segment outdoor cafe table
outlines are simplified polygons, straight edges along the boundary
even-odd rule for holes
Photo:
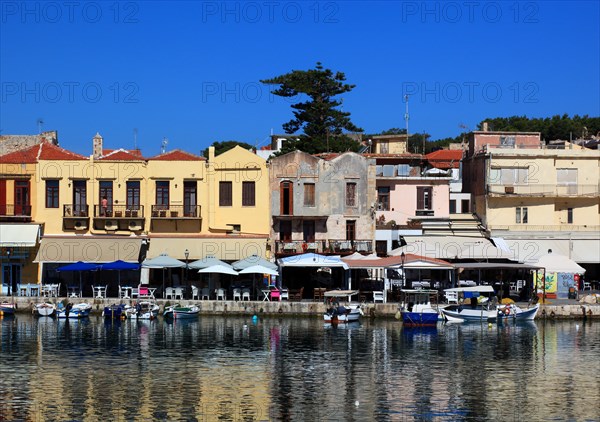
[[[324,295],[325,298],[342,298],[346,297],[349,303],[351,300],[351,296],[356,295],[360,292],[357,290],[331,290],[325,292]]]
[[[93,286],[94,294],[95,292],[94,297],[97,298],[105,298],[106,296],[106,286]]]
[[[270,301],[270,294],[271,290],[269,289],[262,289],[261,292],[263,293],[263,297],[262,301]]]

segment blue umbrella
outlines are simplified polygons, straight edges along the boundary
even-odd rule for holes
[[[140,269],[140,264],[136,263],[131,263],[119,260],[113,262],[102,264],[100,266],[102,270],[118,270],[118,279],[119,287],[121,282],[120,278],[120,274],[121,270],[136,270]]]
[[[60,267],[56,269],[57,272],[66,271],[80,271],[80,276],[79,280],[80,282],[80,295],[82,291],[82,278],[81,271],[94,271],[99,269],[102,267],[98,264],[90,263],[79,261],[78,262],[70,264]]]

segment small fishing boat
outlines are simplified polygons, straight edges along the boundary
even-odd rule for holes
[[[16,305],[15,303],[3,302],[1,303],[0,304],[0,316],[8,315],[12,315],[15,313]]]
[[[190,306],[173,305],[168,307],[164,309],[163,315],[165,318],[182,319],[190,319],[197,318],[199,314],[199,307],[194,305]]]
[[[539,304],[527,309],[523,309],[513,303],[509,304],[498,305],[497,310],[497,322],[501,323],[504,321],[520,321],[533,320],[535,317],[539,309]]]
[[[330,308],[324,313],[324,322],[332,324],[342,324],[347,323],[358,322],[363,312],[362,311],[359,305],[348,305],[344,306],[338,306]]]
[[[90,304],[84,303],[80,303],[73,305],[72,303],[68,303],[65,307],[60,302],[57,309],[57,317],[62,319],[63,318],[76,319],[88,317],[91,311],[92,307]]]
[[[399,311],[404,325],[411,326],[436,326],[440,317],[438,310],[432,307],[431,302],[432,297],[437,303],[437,290],[419,289],[402,289],[399,307]]]
[[[153,302],[147,301],[141,301],[132,306],[129,305],[125,306],[125,314],[127,318],[131,319],[148,320],[152,320],[158,317],[159,309],[160,309],[158,305]]]
[[[446,289],[445,292],[456,292],[466,302],[458,305],[451,305],[441,309],[442,314],[446,320],[452,320],[452,322],[456,322],[461,319],[465,322],[495,322],[497,317],[497,301],[494,295],[494,289],[488,285],[482,285],[460,288]]]
[[[125,305],[121,304],[113,304],[108,306],[104,307],[102,315],[105,319],[120,319],[121,317],[125,317]]]
[[[51,303],[43,302],[45,303],[40,303],[35,305],[33,311],[34,315],[41,316],[39,317],[44,317],[53,316],[56,310],[56,308],[55,304]]]

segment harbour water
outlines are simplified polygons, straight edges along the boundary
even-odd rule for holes
[[[327,327],[318,318],[294,318],[202,317],[195,321],[132,321],[106,322],[99,316],[80,321],[68,321],[19,315],[0,320],[0,420],[47,421],[250,420],[286,420],[477,421],[600,420],[600,324],[592,321],[535,322],[500,326],[484,324],[439,325],[437,329],[408,329],[396,320],[366,320],[349,326]]]

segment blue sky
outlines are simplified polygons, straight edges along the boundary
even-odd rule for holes
[[[58,130],[61,146],[89,156],[92,138],[98,131],[104,136],[106,148],[133,148],[137,128],[137,145],[147,157],[159,153],[162,138],[169,138],[168,150],[178,148],[198,154],[214,141],[235,140],[264,146],[271,131],[283,133],[281,126],[291,118],[290,100],[272,96],[258,81],[297,69],[311,69],[318,60],[326,67],[344,72],[355,89],[343,97],[343,109],[352,113],[353,122],[369,133],[405,126],[403,95],[409,94],[409,132],[429,132],[433,139],[459,135],[462,126],[473,130],[483,118],[519,115],[546,117],[561,113],[600,116],[600,10],[598,1],[580,2],[529,1],[521,2],[322,1],[178,2],[38,2],[0,1],[0,134],[37,134],[39,118],[43,120],[42,130]]]

